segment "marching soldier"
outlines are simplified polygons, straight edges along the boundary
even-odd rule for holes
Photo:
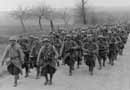
[[[22,68],[25,68],[25,77],[26,79],[29,75],[29,55],[30,51],[29,47],[28,38],[21,38],[20,42],[21,40],[20,45],[25,56],[24,59],[24,65],[23,63]]]
[[[54,73],[55,75],[56,69],[56,59],[58,58],[58,54],[55,47],[52,45],[48,38],[44,38],[44,44],[41,48],[38,55],[37,61],[37,65],[40,65],[41,67],[41,75],[44,76],[45,76],[45,80],[46,80],[44,84],[47,85],[47,84],[51,85],[52,84],[52,80]],[[49,74],[50,78],[49,80],[48,76]]]
[[[101,71],[102,67],[102,59],[103,61],[103,65],[105,68],[105,61],[106,61],[109,50],[109,46],[108,42],[104,36],[103,35],[99,35],[98,38],[98,43],[99,51],[98,56],[98,60],[100,67],[99,68]]]
[[[16,42],[16,37],[11,37],[9,40],[10,43],[7,47],[2,58],[2,67],[6,61],[7,63],[7,67],[8,65],[7,69],[10,74],[14,76],[14,87],[18,86],[17,85],[17,82],[19,78],[19,74],[23,75],[22,74],[22,65],[24,61],[24,55],[21,49],[20,44],[19,46]],[[7,58],[9,58],[8,62],[7,59]]]
[[[112,37],[109,44],[109,51],[108,56],[109,60],[109,64],[114,65],[114,59],[115,61],[117,57],[117,53],[118,47],[116,38]]]
[[[37,61],[38,54],[41,47],[41,43],[38,41],[40,40],[36,40],[31,49],[29,57],[30,61],[30,68],[36,68],[37,73],[36,78],[37,79],[39,79],[40,70],[40,66],[38,66],[36,61]]]
[[[59,54],[60,54],[60,50],[61,48],[62,42],[59,37],[58,35],[54,35],[52,36],[51,37],[51,41],[52,43],[55,47],[58,53]],[[60,66],[60,61],[59,63],[60,58],[60,56],[57,61],[57,66]]]
[[[71,77],[72,73],[72,70],[74,70],[74,68],[76,53],[75,52],[78,46],[74,40],[72,40],[72,38],[71,34],[67,34],[66,39],[63,43],[61,48],[60,55],[61,56],[63,57],[63,63],[68,65],[69,67],[69,74]]]
[[[94,39],[91,35],[88,40],[84,43],[83,48],[83,52],[85,63],[85,64],[89,66],[89,71],[92,76],[93,74],[93,70],[95,66],[96,57],[98,53],[98,46],[94,40]]]

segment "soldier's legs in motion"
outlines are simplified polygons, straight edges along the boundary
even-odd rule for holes
[[[102,68],[102,66],[101,59],[102,61],[101,57],[98,57],[99,69],[100,71]]]
[[[112,58],[108,57],[109,61],[108,64],[111,64],[111,59]]]
[[[74,71],[75,67],[74,69],[75,61],[73,59],[72,64],[72,71]]]
[[[89,59],[90,64],[89,65],[89,69],[90,75],[93,75],[93,71],[95,66],[95,59],[97,59],[93,56],[94,57]]]
[[[73,66],[69,65],[69,75],[72,76],[72,67]]]
[[[50,66],[48,68],[49,72],[48,73],[50,77],[48,84],[51,85],[52,85],[53,74],[54,75],[56,71],[56,69],[54,67]]]
[[[108,64],[111,64],[111,59],[109,57],[109,61]]]
[[[52,81],[53,75],[52,73],[48,74],[50,75],[50,79],[48,84],[51,85],[52,85]]]
[[[114,65],[114,55],[110,55],[112,56],[109,56],[109,63],[110,65]]]
[[[89,66],[89,69],[90,75],[93,75],[93,66]]]
[[[123,49],[121,49],[121,51],[120,55],[123,55]]]
[[[82,60],[78,55],[77,60],[78,58],[77,63],[77,67],[78,69],[81,64],[81,60]]]
[[[36,75],[36,79],[39,79],[40,77],[40,66],[37,66],[36,68],[37,74]]]
[[[109,63],[111,66],[112,60],[112,59],[109,55]]]
[[[114,56],[114,60],[117,60],[118,55],[118,51],[117,51]]]
[[[79,59],[77,62],[77,67],[79,70],[80,63]]]
[[[105,68],[106,57],[105,55],[103,58],[103,65]]]
[[[116,54],[112,53],[111,58],[110,56],[111,65],[113,66],[114,65],[114,61],[116,56]]]
[[[65,65],[65,58],[62,58],[62,65]]]
[[[57,62],[57,66],[59,67],[60,66],[59,59]]]
[[[18,86],[17,85],[18,80],[19,78],[19,74],[23,72],[17,67],[13,64],[11,63],[7,68],[10,74],[14,76],[14,87]]]
[[[111,66],[112,60],[112,52],[109,52],[108,57],[109,61],[108,65],[109,63]]]
[[[19,75],[14,75],[14,87],[16,87],[18,83]]]
[[[113,67],[114,63],[114,56],[111,60],[111,64]]]
[[[29,75],[29,66],[27,64],[25,67],[25,77],[26,79]]]
[[[43,76],[45,76],[45,80],[46,80],[44,84],[45,85],[47,85],[49,80],[48,81],[48,77],[47,73]]]
[[[121,55],[122,57],[123,53],[123,49],[120,49],[119,51],[119,55]]]
[[[29,64],[29,54],[27,53],[25,53],[25,77],[26,79],[29,75],[29,67],[30,69]]]

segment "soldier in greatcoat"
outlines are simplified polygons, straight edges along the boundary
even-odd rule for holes
[[[7,63],[7,69],[10,74],[14,76],[14,86],[16,87],[17,86],[17,82],[19,78],[19,75],[22,74],[22,65],[24,61],[24,55],[21,49],[20,44],[19,46],[16,42],[16,37],[11,37],[9,40],[10,43],[9,44],[6,49],[2,58],[2,67],[6,61]],[[8,62],[7,60],[8,57]]]
[[[45,80],[46,80],[44,84],[47,85],[47,84],[51,85],[52,84],[52,80],[54,73],[55,75],[56,69],[56,61],[58,57],[58,51],[57,53],[55,46],[54,48],[54,44],[53,46],[48,38],[44,38],[43,43],[44,41],[44,44],[41,48],[38,55],[37,61],[37,65],[40,65],[41,67],[41,76],[45,76]],[[49,80],[48,76],[49,74],[50,78]]]

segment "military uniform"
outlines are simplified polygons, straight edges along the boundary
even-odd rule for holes
[[[98,46],[94,41],[90,40],[90,41],[85,42],[83,48],[83,52],[85,63],[85,64],[89,66],[89,70],[92,76],[93,74],[93,68],[95,67],[95,63],[96,57],[98,53]]]
[[[37,67],[37,61],[36,63],[38,55],[38,54],[40,50],[41,46],[40,42],[36,41],[35,42],[31,49],[29,57],[30,57],[30,67],[32,68]]]
[[[17,44],[14,46],[8,45],[6,49],[2,58],[2,61],[6,60],[8,57],[9,59],[8,63],[7,61],[8,70],[10,74],[15,75],[21,73],[22,73],[22,64],[24,61],[24,55],[19,45]],[[13,68],[17,68],[18,69],[13,69]]]
[[[56,59],[58,58],[58,54],[55,47],[46,39],[45,42],[46,40],[48,44],[43,45],[40,50],[38,55],[37,62],[39,66],[40,64],[41,68],[41,75],[44,76],[45,76],[46,80],[45,85],[50,84],[52,84],[52,79],[53,75],[56,71]],[[48,74],[50,74],[50,80],[48,80]]]
[[[11,37],[10,40],[11,41],[15,42],[15,43],[8,45],[6,49],[2,58],[2,66],[8,57],[9,59],[7,62],[7,69],[10,74],[14,76],[15,80],[14,81],[14,86],[17,86],[17,81],[19,77],[20,72],[22,75],[22,65],[24,61],[24,55],[21,49],[20,44],[19,46],[16,42],[16,39],[15,38],[17,37]]]
[[[75,42],[72,40],[68,40],[64,41],[64,42],[61,49],[62,50],[61,53],[62,56],[65,64],[70,65],[75,62],[74,57],[75,57],[74,48],[76,46],[76,42]],[[66,59],[69,58],[70,57],[70,59]]]
[[[82,47],[83,45],[81,38],[78,34],[74,39],[74,40],[76,43],[78,47],[77,46],[75,58],[77,62],[77,67],[78,69],[80,64],[81,66],[81,64],[83,53]]]
[[[19,41],[21,42],[19,42],[22,50],[25,56],[24,58],[24,62],[22,66],[22,68],[24,68],[26,72],[25,78],[26,77],[28,77],[29,69],[29,63],[30,65],[29,59],[29,55],[30,51],[29,46],[29,41],[28,40],[30,39],[23,37],[25,38],[21,38]]]
[[[39,52],[38,57],[37,63],[40,63],[42,66],[42,68],[47,67],[45,66],[49,65],[55,69],[56,69],[56,58],[55,60],[56,56],[55,55],[59,56],[58,55],[58,54],[54,46],[50,45],[48,46],[42,46]]]
[[[98,55],[98,59],[100,67],[99,69],[103,68],[102,67],[102,63],[101,62],[103,59],[103,66],[105,66],[105,61],[106,61],[109,50],[109,46],[108,42],[105,37],[101,36],[101,38],[99,35],[98,41],[98,45],[99,49],[98,53],[99,51]]]
[[[116,60],[118,51],[118,47],[116,39],[113,37],[111,40],[110,44],[109,42],[109,52],[108,57],[110,62],[108,62],[112,65],[114,65],[114,60]]]

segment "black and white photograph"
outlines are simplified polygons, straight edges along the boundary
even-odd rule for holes
[[[130,90],[130,30],[130,0],[0,0],[0,90]]]

